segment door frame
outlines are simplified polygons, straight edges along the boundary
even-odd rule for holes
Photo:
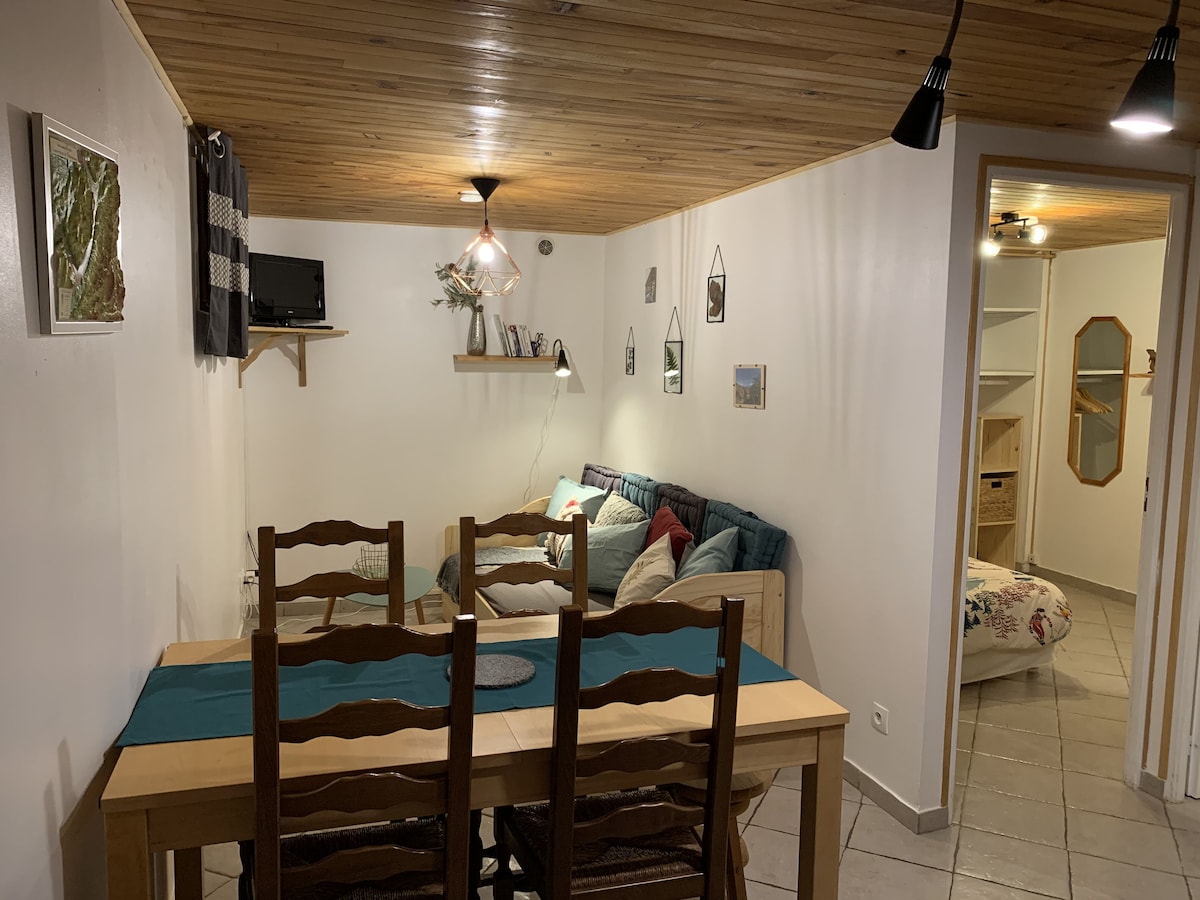
[[[1196,679],[1197,641],[1182,642],[1180,636],[1197,630],[1180,628],[1184,618],[1200,624],[1200,606],[1188,584],[1194,578],[1186,569],[1187,541],[1194,505],[1197,407],[1200,396],[1200,337],[1195,306],[1185,303],[1192,243],[1194,177],[1175,173],[1084,165],[1047,160],[982,155],[978,167],[960,467],[949,656],[941,801],[950,806],[960,686],[962,597],[966,589],[966,543],[977,406],[984,278],[979,246],[987,236],[990,187],[993,178],[1110,187],[1169,195],[1171,199],[1164,263],[1157,347],[1162,364],[1157,368],[1148,453],[1150,488],[1143,523],[1138,579],[1138,596],[1153,597],[1153,603],[1138,603],[1135,613],[1134,662],[1125,753],[1125,780],[1168,799],[1183,798],[1190,729],[1174,727],[1176,718],[1191,720],[1194,695],[1200,692]],[[1163,711],[1160,733],[1151,735],[1156,706]],[[1160,744],[1156,759],[1148,756],[1155,736]],[[1161,672],[1156,656],[1161,647],[1165,654]]]

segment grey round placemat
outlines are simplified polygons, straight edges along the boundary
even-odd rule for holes
[[[506,688],[515,687],[528,682],[535,676],[535,665],[523,657],[503,654],[479,655],[476,660],[475,688]],[[448,664],[446,672],[450,676],[451,668]]]

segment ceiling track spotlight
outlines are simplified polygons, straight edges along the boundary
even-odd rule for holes
[[[1166,24],[1158,30],[1142,67],[1135,77],[1111,122],[1111,126],[1138,136],[1156,135],[1170,132],[1174,126],[1174,99],[1175,77],[1174,65],[1180,34],[1177,24],[1180,0],[1172,0]]]
[[[999,254],[1002,241],[1009,236],[1037,245],[1044,243],[1048,235],[1048,229],[1031,216],[1022,216],[1016,212],[1001,213],[997,222],[989,223],[990,236],[983,242],[982,251],[985,256],[993,257]],[[1010,235],[1006,234],[1004,227],[1016,226],[1016,232]]]
[[[951,66],[950,54],[963,10],[964,0],[956,0],[952,21],[941,53],[934,58],[922,84],[914,94],[890,135],[896,142],[915,149],[926,150],[936,149],[939,142],[941,120],[944,112],[945,91]]]

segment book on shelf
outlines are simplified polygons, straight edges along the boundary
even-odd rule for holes
[[[531,338],[527,325],[520,325],[519,330],[523,354],[525,356],[534,356],[533,352]]]
[[[509,337],[509,341],[512,347],[514,356],[522,356],[527,355],[522,352],[518,328],[516,325],[508,325]]]
[[[499,314],[493,314],[492,318],[494,330],[498,339],[500,348],[503,352],[503,355],[510,357],[514,355],[509,342],[509,333]]]

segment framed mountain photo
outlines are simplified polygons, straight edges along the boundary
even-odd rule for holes
[[[41,319],[43,334],[122,331],[125,288],[120,256],[120,192],[117,153],[41,113],[32,116]]]

